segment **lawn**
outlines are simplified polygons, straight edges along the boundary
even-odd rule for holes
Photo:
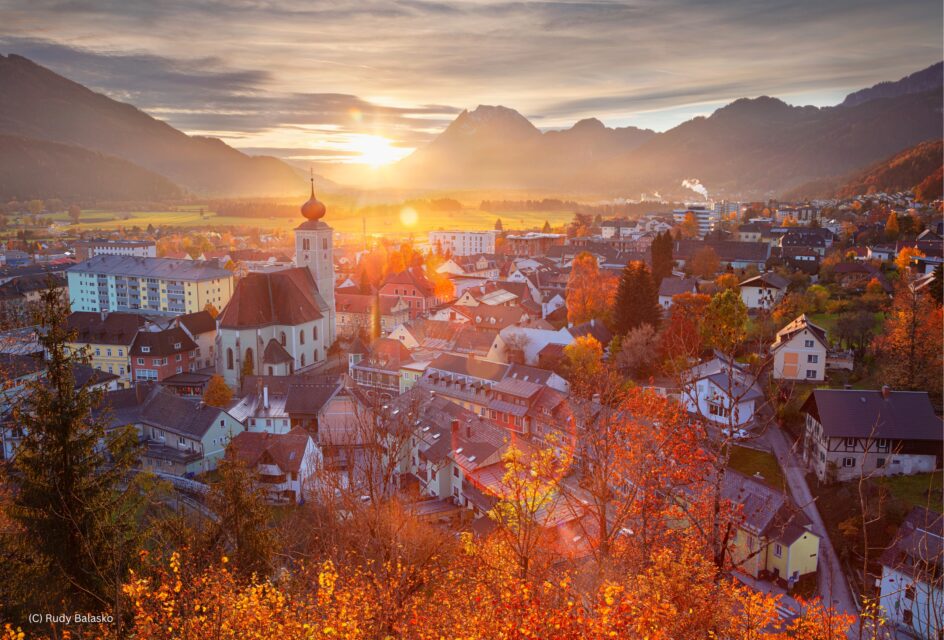
[[[823,313],[809,314],[810,321],[826,330],[829,338],[832,342],[837,343],[838,339],[835,333],[838,314]],[[873,333],[877,334],[881,332],[882,326],[884,319],[884,313],[880,311],[874,313],[874,318]]]
[[[766,483],[777,488],[783,487],[785,482],[784,476],[778,461],[772,453],[741,446],[733,445],[731,452],[729,467],[751,477],[756,473],[760,473]]]
[[[904,476],[897,476],[882,478],[879,482],[887,487],[894,499],[910,506],[926,506],[941,513],[944,496],[944,471],[939,471],[932,473]]]

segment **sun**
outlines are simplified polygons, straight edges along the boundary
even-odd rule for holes
[[[384,137],[375,135],[359,134],[351,143],[351,149],[359,154],[353,158],[353,161],[376,167],[392,163],[406,156],[410,150],[395,147],[390,140]]]

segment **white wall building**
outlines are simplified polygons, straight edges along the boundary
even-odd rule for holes
[[[439,244],[444,252],[449,250],[453,255],[462,256],[481,254],[495,254],[495,238],[501,233],[495,230],[481,231],[469,231],[455,230],[453,231],[433,231],[429,233],[429,244],[435,248]]]

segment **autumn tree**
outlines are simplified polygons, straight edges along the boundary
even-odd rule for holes
[[[715,280],[715,285],[718,290],[735,289],[738,287],[740,280],[734,273],[725,273],[718,276]]]
[[[696,252],[691,260],[691,269],[693,274],[702,278],[708,279],[714,277],[720,267],[720,260],[714,249],[710,247],[703,247]]]
[[[204,306],[203,311],[207,312],[215,319],[219,316],[219,311],[210,301]]]
[[[565,347],[564,352],[566,362],[565,367],[569,378],[575,380],[586,381],[594,379],[602,370],[603,349],[599,341],[591,335],[578,336],[573,342]]]
[[[16,491],[6,514],[22,531],[15,539],[2,538],[5,577],[0,582],[1,602],[22,612],[64,607],[99,611],[118,606],[117,597],[129,566],[133,563],[141,540],[137,514],[146,502],[145,481],[134,473],[141,451],[136,430],[131,426],[111,429],[104,408],[102,391],[89,383],[77,383],[75,367],[88,364],[88,355],[66,347],[74,338],[67,325],[68,303],[57,290],[49,289],[40,294],[42,305],[35,318],[38,339],[46,354],[44,374],[26,383],[24,392],[13,408],[13,418],[24,432],[12,463]]]
[[[637,326],[627,332],[620,342],[620,349],[616,356],[616,363],[619,368],[630,373],[633,377],[641,377],[651,373],[658,367],[659,342],[657,334],[652,325],[645,323]]]
[[[744,342],[747,332],[748,317],[746,307],[737,291],[729,289],[718,293],[713,296],[705,311],[702,324],[702,337],[706,345],[720,350],[724,353],[731,355]]]
[[[215,374],[208,381],[203,397],[203,402],[210,406],[225,408],[229,405],[233,397],[233,393],[220,374]]]
[[[567,314],[569,322],[578,325],[590,320],[603,317],[607,310],[609,302],[609,296],[606,290],[610,285],[606,282],[608,278],[601,274],[597,260],[593,255],[587,252],[583,252],[575,256],[567,285],[566,294]]]
[[[679,228],[681,235],[685,238],[696,238],[699,234],[699,225],[694,213],[692,212],[687,212]]]
[[[942,323],[942,308],[934,302],[926,292],[914,289],[909,283],[901,283],[897,291],[890,310],[886,316],[883,333],[874,340],[873,347],[880,358],[884,381],[891,386],[902,389],[927,390],[938,397],[942,387],[942,362],[944,327]]]
[[[81,210],[79,206],[75,204],[71,204],[68,209],[68,214],[71,221],[74,225],[79,223],[81,215]]]
[[[700,326],[711,300],[710,296],[703,294],[686,292],[673,297],[668,318],[661,336],[660,343],[663,357],[669,359],[680,358],[686,361],[691,358],[698,357],[704,349],[705,342]]]
[[[887,239],[894,240],[898,238],[900,231],[900,227],[897,215],[893,210],[888,217],[885,226],[885,235]]]
[[[621,335],[645,323],[656,329],[661,321],[661,309],[658,303],[658,291],[647,266],[642,261],[632,261],[625,266],[621,275],[617,292],[615,304],[612,313],[612,322],[615,333]]]
[[[915,259],[925,257],[925,254],[921,250],[916,247],[906,246],[900,250],[895,259],[895,264],[900,273],[910,271],[911,266]]]

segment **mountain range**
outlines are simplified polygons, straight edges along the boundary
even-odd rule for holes
[[[250,157],[214,138],[190,136],[128,104],[116,101],[65,78],[23,57],[12,54],[0,57],[0,134],[18,137],[17,146],[0,145],[0,167],[12,166],[24,154],[45,180],[32,182],[5,171],[0,174],[0,195],[7,197],[117,198],[137,193],[142,200],[149,195],[163,198],[178,197],[183,189],[196,194],[225,196],[276,195],[305,192],[304,178],[294,169],[274,157]],[[92,175],[117,172],[113,179],[100,179],[90,183],[76,180],[71,174],[76,160],[81,155],[87,164],[86,174]],[[140,189],[120,187],[123,182],[140,185]]]
[[[841,104],[831,107],[792,106],[774,97],[741,98],[705,117],[697,117],[661,133],[633,127],[609,128],[595,118],[581,120],[569,129],[543,132],[517,111],[503,106],[483,106],[461,113],[441,134],[383,172],[387,186],[411,189],[519,189],[632,197],[654,191],[675,199],[696,196],[682,187],[682,180],[699,179],[715,197],[754,198],[778,196],[814,181],[838,180],[919,143],[943,138],[941,95],[943,65],[939,63],[895,82],[885,82],[850,94]],[[168,199],[186,194],[231,197],[298,194],[306,189],[300,170],[274,157],[246,155],[217,139],[187,135],[135,108],[93,91],[13,53],[0,61],[0,198],[58,197],[64,199]]]
[[[586,191],[633,195],[646,191],[685,197],[682,180],[697,179],[718,196],[762,198],[777,195],[818,178],[842,176],[925,140],[942,138],[941,63],[896,82],[886,82],[850,95],[841,105],[832,107],[792,106],[772,97],[737,100],[706,117],[698,117],[661,133],[633,128],[608,129],[597,120],[583,120],[568,130],[542,133],[518,112],[504,107],[482,106],[460,115],[441,135],[399,163],[392,175],[401,184],[456,188],[491,187],[546,189],[575,192]]]

